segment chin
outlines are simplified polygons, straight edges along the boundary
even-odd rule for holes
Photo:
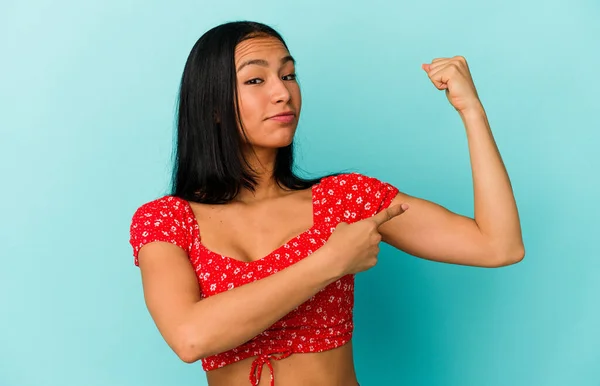
[[[288,146],[292,143],[296,132],[295,128],[281,129],[270,131],[252,139],[249,142],[251,146],[255,148],[270,149],[275,149],[284,147]]]
[[[286,147],[292,144],[293,138],[294,137],[290,137],[290,138],[275,141],[252,143],[252,146],[257,149],[276,149]]]
[[[288,133],[278,133],[283,135],[272,136],[274,137],[270,139],[269,137],[270,141],[265,141],[264,145],[268,146],[269,147],[278,148],[287,146],[291,144],[294,138],[295,131]]]

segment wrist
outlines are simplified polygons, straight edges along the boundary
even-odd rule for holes
[[[336,256],[336,255],[327,244],[326,244],[309,256],[315,265],[315,269],[318,274],[320,279],[327,285],[336,281],[345,275],[344,269],[341,264],[343,260]]]
[[[480,102],[476,103],[475,103],[467,108],[458,111],[459,114],[463,120],[484,117],[486,116],[485,110],[483,106]]]

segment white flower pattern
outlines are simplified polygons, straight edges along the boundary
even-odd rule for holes
[[[130,243],[133,249],[134,263],[138,267],[138,252],[145,244],[155,241],[169,242],[178,246],[186,251],[195,270],[203,299],[269,276],[301,260],[323,246],[340,221],[350,223],[370,217],[389,206],[399,189],[392,185],[358,173],[346,173],[335,176],[326,177],[313,187],[313,226],[261,259],[251,262],[245,262],[217,254],[204,247],[201,242],[200,231],[188,201],[172,196],[165,196],[140,206],[133,215],[130,230]],[[257,385],[263,365],[272,360],[282,359],[294,353],[320,352],[342,346],[351,339],[354,327],[352,316],[354,304],[354,275],[348,275],[329,285],[260,334],[237,348],[202,359],[203,370],[208,371],[251,357],[256,357],[250,370],[250,383]],[[271,371],[271,385],[274,385],[274,377]],[[311,345],[302,345],[308,340]]]

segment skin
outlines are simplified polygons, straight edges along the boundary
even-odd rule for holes
[[[289,145],[294,137],[302,104],[300,88],[295,78],[295,67],[293,61],[285,59],[291,55],[279,40],[272,38],[254,38],[238,44],[235,55],[237,74],[238,104],[243,128],[249,141],[245,143],[244,152],[251,165],[260,175],[256,191],[243,190],[234,201],[226,205],[208,205],[196,204],[192,206],[202,233],[203,245],[213,251],[245,261],[256,260],[266,255],[287,240],[312,226],[312,198],[310,190],[290,192],[282,189],[272,181],[272,172],[278,148]],[[339,348],[319,353],[295,354],[287,358],[272,362],[278,385],[357,385],[352,352],[352,342]],[[207,373],[207,380],[211,386],[247,385],[249,372],[254,356]],[[293,111],[296,115],[291,123],[282,123],[268,118],[284,111]],[[265,365],[262,373],[260,384],[270,384],[270,373]],[[269,65],[253,64],[241,66],[247,62],[256,59],[264,60]]]
[[[460,56],[449,58],[438,58],[421,66],[436,89],[445,91],[447,99],[459,114],[465,127],[471,159],[474,191],[474,219],[454,213],[433,202],[399,192],[391,206],[404,204],[413,209],[407,214],[394,219],[379,228],[383,241],[414,256],[434,261],[471,266],[490,267],[499,267],[516,263],[523,259],[525,252],[517,207],[508,175],[493,137],[485,111],[477,93],[466,59]],[[260,183],[255,193],[243,191],[237,200],[252,205],[287,196],[302,195],[306,192],[290,193],[282,190],[272,182],[271,176],[277,149],[290,143],[296,130],[297,118],[291,125],[282,125],[264,118],[285,110],[291,110],[300,113],[301,103],[300,90],[296,81],[284,76],[294,72],[293,63],[287,62],[281,66],[281,59],[289,55],[282,43],[273,38],[255,38],[241,43],[236,50],[236,67],[249,60],[262,59],[269,63],[268,67],[253,65],[246,66],[238,72],[239,102],[244,129],[258,155],[252,159],[253,164],[261,173]]]
[[[190,363],[219,350],[222,341],[242,342],[284,315],[282,308],[291,307],[343,274],[361,272],[376,265],[377,243],[383,241],[414,256],[440,262],[490,268],[516,264],[525,254],[517,209],[509,179],[494,141],[486,115],[478,96],[465,59],[458,56],[451,58],[439,58],[421,67],[435,87],[444,92],[464,123],[470,152],[474,187],[474,218],[458,215],[435,203],[399,192],[388,209],[369,219],[352,224],[339,224],[324,247],[286,270],[264,279],[200,301],[196,278],[183,251],[170,244],[159,242],[140,249],[140,265],[148,307],[166,341],[183,360]],[[235,200],[225,205],[191,205],[201,230],[203,245],[214,252],[245,261],[258,260],[312,225],[311,190],[289,192],[282,189],[271,179],[277,148],[288,145],[294,137],[301,108],[300,88],[292,75],[295,68],[290,60],[282,62],[289,54],[282,43],[273,38],[257,37],[240,43],[235,52],[240,119],[248,139],[243,149],[259,178],[255,192],[242,190]],[[296,354],[279,361],[272,361],[278,384],[289,386],[314,385],[356,385],[356,378],[352,356],[352,344],[320,353]],[[206,373],[210,386],[247,385],[250,366],[253,357]],[[292,111],[297,115],[292,122],[282,123],[268,118],[283,111]],[[334,272],[345,258],[347,265],[329,277],[313,278],[317,273]],[[265,365],[259,384],[270,384],[269,372]],[[289,287],[291,283],[296,283],[284,296],[269,289]],[[354,258],[358,251],[369,251],[363,258]],[[242,65],[260,59],[262,64]]]
[[[237,77],[238,103],[242,125],[249,142],[245,143],[244,153],[254,169],[260,173],[260,180],[255,193],[245,190],[239,195],[238,200],[242,202],[255,202],[288,194],[273,183],[271,177],[278,148],[286,146],[292,142],[297,126],[302,104],[300,89],[295,77],[295,66],[290,54],[282,43],[275,38],[263,37],[244,41],[236,47],[235,58]],[[282,123],[268,118],[285,111],[291,111],[296,115],[292,123]],[[265,64],[246,64],[255,59],[264,60]]]

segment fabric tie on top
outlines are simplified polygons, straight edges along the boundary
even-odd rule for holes
[[[252,363],[250,374],[249,378],[252,385],[256,386],[259,384],[262,372],[262,368],[265,363],[268,366],[270,371],[270,386],[275,386],[274,377],[274,371],[270,359],[276,360],[280,360],[288,357],[292,354],[292,350],[287,350],[281,352],[264,354],[260,354]],[[278,357],[275,357],[274,354],[282,354]]]

